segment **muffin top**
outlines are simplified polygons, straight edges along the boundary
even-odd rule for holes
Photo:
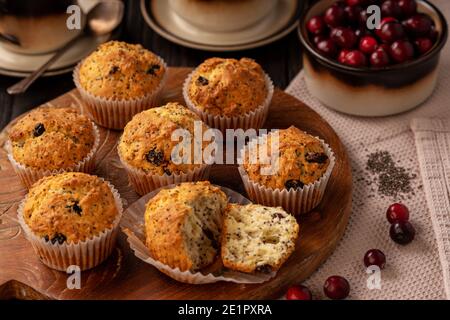
[[[77,164],[84,159],[91,151],[95,143],[95,136],[92,123],[86,116],[79,114],[76,110],[69,108],[61,108],[41,107],[32,111],[17,122],[11,130],[9,136],[11,143],[13,158],[18,162],[26,166],[36,169],[45,169],[52,170],[69,168]]]
[[[164,189],[148,202],[145,214],[145,224],[146,244],[154,258],[174,268],[178,267],[182,270],[197,270],[212,263],[219,252],[223,215],[227,202],[227,195],[218,188],[205,181],[200,182],[184,183],[171,189]]]
[[[110,41],[99,46],[97,50],[90,55],[83,61],[79,71],[79,81],[81,86],[87,91],[93,95],[109,99],[118,100],[123,100],[137,98],[141,98],[153,92],[160,84],[166,71],[164,66],[159,58],[151,52],[145,49],[139,44],[135,45],[117,41]]]
[[[243,166],[251,181],[258,183],[268,188],[277,189],[296,189],[301,188],[305,185],[313,183],[321,178],[328,168],[330,161],[321,142],[317,139],[293,126],[284,130],[279,130],[279,153],[277,170],[274,174],[268,175],[261,174],[261,169],[271,167],[267,163],[263,164],[260,163],[258,148],[250,148],[250,159],[247,151]],[[273,133],[269,133],[264,139],[267,144],[267,153],[270,158]]]
[[[188,96],[195,107],[202,111],[210,114],[230,117],[235,116],[243,115],[253,111],[263,104],[268,94],[268,89],[266,85],[265,75],[260,65],[251,59],[243,58],[239,60],[233,59],[212,58],[207,60],[198,67],[194,73],[188,87]]]
[[[77,243],[91,238],[98,235],[102,232],[113,227],[113,223],[119,212],[112,192],[107,183],[97,177],[82,173],[74,173],[70,172],[47,177],[40,180],[31,188],[24,206],[23,214],[24,220],[35,235],[53,243]]]
[[[170,175],[189,171],[201,166],[194,163],[194,146],[204,149],[208,143],[194,139],[194,126],[196,121],[201,127],[204,133],[208,128],[200,119],[197,115],[185,107],[177,103],[170,103],[164,106],[147,110],[135,115],[133,119],[126,125],[124,132],[119,142],[118,149],[121,159],[131,166],[145,171],[146,173],[160,175],[166,174]],[[177,164],[172,161],[172,153],[175,148],[179,147],[181,139],[172,141],[172,135],[177,129],[187,130],[191,135],[191,142],[190,146],[191,152],[189,163],[181,163]],[[181,156],[188,155],[180,151]]]

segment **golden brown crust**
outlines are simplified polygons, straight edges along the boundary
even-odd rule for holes
[[[295,189],[300,188],[304,185],[313,183],[321,178],[328,168],[330,161],[326,155],[322,143],[317,139],[307,134],[295,127],[291,126],[290,128],[279,131],[279,148],[280,152],[278,172],[271,175],[261,175],[261,168],[268,167],[268,165],[259,163],[253,164],[247,154],[246,159],[243,166],[251,181],[258,183],[268,188],[277,189]],[[269,133],[267,142],[268,148],[268,155],[270,155],[271,135]],[[258,148],[251,148],[255,154],[254,158],[259,159]]]
[[[265,75],[261,67],[253,59],[243,58],[239,60],[231,59],[211,58],[201,64],[193,75],[189,87],[188,95],[191,101],[199,110],[214,115],[218,115],[230,117],[243,115],[255,110],[263,104],[268,94],[268,89],[266,85]]]
[[[107,183],[97,177],[82,173],[64,173],[41,179],[31,188],[24,206],[23,214],[24,220],[34,234],[54,243],[77,243],[91,238],[112,227],[118,212],[113,194]]]
[[[18,162],[26,166],[37,169],[44,169],[53,170],[70,168],[82,161],[91,152],[95,142],[95,136],[92,123],[87,117],[78,113],[75,109],[67,108],[61,108],[41,107],[32,111],[21,119],[18,122],[10,131],[9,136],[11,143],[13,158]]]
[[[205,181],[201,182],[184,183],[172,189],[163,189],[147,203],[145,214],[145,224],[146,244],[153,258],[173,268],[178,268],[182,271],[199,269],[212,263],[217,249],[207,248],[213,244],[205,239],[204,228],[210,229],[211,234],[215,232],[220,239],[220,231],[213,228],[221,228],[222,214],[227,202],[227,197],[220,189]],[[196,260],[193,254],[195,250],[207,255]],[[207,247],[200,248],[191,246],[194,240]],[[192,221],[196,221],[193,225],[189,226]],[[198,235],[194,232],[198,228]]]
[[[299,230],[299,226],[294,217],[286,212],[281,208],[268,207],[252,204],[248,205],[228,204],[224,214],[224,220],[222,232],[222,239],[221,256],[224,266],[232,270],[248,273],[261,272],[266,273],[278,270],[287,260],[295,250],[295,244],[298,237]]]
[[[196,114],[178,103],[170,103],[162,107],[149,109],[137,115],[128,123],[120,140],[118,148],[120,156],[126,163],[135,168],[143,170],[147,173],[156,175],[185,173],[201,166],[194,163],[194,122],[198,121],[202,126],[203,133],[208,128],[200,119]],[[184,129],[190,131],[192,138],[192,148],[191,163],[186,163],[177,164],[173,163],[171,155],[173,150],[181,142],[177,141],[172,141],[172,133],[178,129]],[[207,146],[208,142],[203,142],[203,148]]]
[[[134,45],[117,41],[110,41],[99,46],[99,48],[84,60],[80,68],[79,75],[80,85],[87,91],[96,96],[116,100],[124,100],[144,97],[153,92],[158,88],[163,78],[166,71],[164,66],[156,55],[145,49],[140,44]]]

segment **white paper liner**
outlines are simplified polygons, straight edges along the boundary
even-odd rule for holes
[[[130,182],[134,190],[141,196],[165,186],[185,182],[192,182],[206,180],[209,178],[211,165],[203,164],[196,168],[185,173],[166,175],[168,174],[161,175],[157,175],[145,173],[143,170],[131,167],[120,155],[118,151],[120,160],[128,176]]]
[[[165,73],[158,87],[152,92],[147,94],[145,97],[126,100],[115,100],[97,96],[90,93],[82,87],[79,81],[79,71],[84,59],[75,67],[73,74],[73,80],[84,102],[85,108],[88,114],[94,122],[105,128],[119,130],[123,129],[128,122],[137,114],[152,107],[158,107],[160,104],[161,94],[168,77],[168,69],[167,65],[162,58],[158,57],[159,61],[164,67]]]
[[[114,220],[112,228],[104,231],[98,235],[82,242],[69,244],[65,243],[61,244],[57,243],[53,244],[50,241],[46,242],[43,238],[36,236],[24,220],[23,215],[23,211],[27,196],[21,202],[18,209],[18,221],[27,239],[31,244],[34,250],[44,264],[53,269],[66,272],[69,266],[76,265],[83,271],[94,268],[108,258],[115,246],[118,233],[120,229],[119,225],[123,212],[123,204],[119,193],[112,184],[100,178],[107,183],[113,194],[118,212],[116,219]]]
[[[124,214],[124,218],[121,223],[122,230],[127,235],[129,244],[137,257],[143,261],[153,266],[163,273],[180,282],[192,284],[205,284],[223,281],[245,284],[255,284],[265,282],[276,276],[276,271],[269,274],[247,274],[233,271],[219,270],[217,274],[186,271],[180,271],[179,268],[172,268],[152,258],[145,244],[144,223],[144,214],[147,202],[159,193],[160,190],[175,187],[177,184],[166,186],[150,193],[140,199],[128,208]],[[244,205],[252,203],[240,194],[228,188],[217,186],[228,196],[230,202]]]
[[[26,187],[28,189],[30,189],[34,183],[44,177],[65,172],[79,172],[90,173],[95,170],[95,154],[99,148],[100,142],[100,134],[98,128],[92,121],[91,123],[93,127],[94,137],[94,144],[91,150],[86,157],[74,166],[62,169],[50,170],[33,168],[20,163],[14,159],[11,142],[12,141],[8,140],[5,145],[5,150],[6,148],[8,158],[14,170],[19,177],[21,181]]]
[[[198,115],[209,127],[218,129],[224,134],[226,129],[241,129],[245,130],[252,129],[261,129],[266,120],[274,92],[274,86],[272,81],[269,76],[265,73],[266,87],[268,91],[267,96],[262,105],[254,110],[239,116],[231,117],[212,115],[197,108],[189,97],[189,85],[196,70],[195,70],[189,74],[183,85],[183,96],[187,107]]]
[[[276,207],[280,206],[288,212],[294,215],[298,215],[309,212],[319,205],[325,192],[326,187],[335,165],[335,156],[330,146],[321,139],[316,137],[323,145],[325,153],[330,159],[329,165],[326,171],[320,179],[311,184],[305,185],[303,188],[294,190],[268,188],[256,182],[250,180],[250,179],[242,165],[238,168],[246,191],[250,199],[255,202],[267,206]]]

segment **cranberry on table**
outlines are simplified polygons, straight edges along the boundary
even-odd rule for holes
[[[331,276],[325,281],[324,288],[324,292],[327,297],[334,300],[339,300],[347,298],[350,292],[350,285],[348,281],[344,278],[340,276]]]
[[[412,242],[414,239],[416,231],[415,230],[411,223],[407,221],[400,221],[392,224],[390,228],[390,236],[393,241],[401,245],[406,245]]]
[[[306,286],[300,285],[294,285],[289,288],[286,294],[286,299],[289,300],[312,300],[312,296],[311,292]]]
[[[415,14],[417,11],[417,4],[416,0],[398,0],[398,5],[400,8],[402,17],[406,18],[411,16]]]
[[[342,48],[349,49],[353,48],[357,42],[357,38],[354,32],[351,28],[343,27],[339,27],[332,29],[332,30],[330,34],[330,38],[338,45]]]
[[[403,27],[401,23],[393,21],[389,21],[391,22],[386,22],[383,24],[381,24],[381,28],[376,30],[376,33],[379,38],[383,41],[387,43],[391,43],[397,40],[404,38],[406,35]]]
[[[376,39],[374,37],[370,36],[365,36],[361,38],[359,44],[359,50],[366,54],[370,54],[374,52],[377,48],[378,47],[378,43]]]
[[[396,222],[403,221],[408,221],[410,216],[409,213],[409,209],[404,205],[400,203],[394,203],[388,207],[386,214],[387,220],[392,224]]]
[[[343,25],[345,22],[345,12],[343,8],[339,6],[332,6],[326,10],[324,17],[325,22],[331,27],[335,27]]]
[[[417,14],[413,16],[404,21],[403,24],[407,31],[415,36],[422,36],[427,35],[430,31],[433,25],[432,21],[427,15],[423,14]]]
[[[417,38],[414,42],[415,45],[420,54],[424,54],[431,50],[431,49],[433,46],[433,41],[428,38]]]
[[[410,60],[414,57],[414,48],[412,44],[408,41],[402,40],[398,41],[395,41],[395,42],[391,44],[389,53],[390,53],[391,58],[397,62],[397,63],[401,63],[406,62]]]
[[[322,34],[325,32],[327,27],[324,20],[321,16],[314,16],[316,17],[312,17],[307,23],[307,28],[310,33],[315,35]]]
[[[390,59],[388,54],[384,49],[380,48],[371,54],[370,59],[370,65],[376,68],[380,68],[388,66],[390,63]]]
[[[367,65],[367,59],[365,55],[360,51],[356,50],[352,50],[345,56],[344,63],[345,64],[349,66],[356,67],[363,67]]]
[[[382,3],[381,8],[382,15],[386,17],[400,17],[402,13],[400,6],[399,6],[397,1],[393,0],[387,0]]]
[[[328,57],[333,58],[337,54],[337,50],[336,46],[332,40],[331,39],[328,39],[321,41],[317,44],[317,48],[319,52]]]
[[[368,251],[367,251],[364,257],[364,263],[366,267],[368,267],[374,265],[378,266],[380,269],[384,269],[384,268],[386,264],[386,258],[384,254],[381,250],[376,249],[372,249]]]

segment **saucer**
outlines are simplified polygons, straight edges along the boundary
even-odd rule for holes
[[[212,32],[201,29],[180,18],[175,12],[169,8],[169,4],[167,0],[141,0],[141,11],[145,20],[153,30],[163,37],[173,42],[187,47],[204,50],[215,51],[228,51],[241,50],[259,47],[273,42],[283,37],[296,28],[299,16],[301,14],[303,1],[293,0],[279,0],[277,7],[271,14],[259,22],[243,30],[224,32]]]
[[[0,74],[10,76],[21,77],[25,77],[38,68],[50,59],[54,53],[34,55],[29,55],[12,52],[0,45]],[[74,66],[83,58],[96,49],[98,45],[108,40],[112,35],[107,35],[102,37],[98,37],[86,36],[80,39],[77,44],[73,46],[59,59],[55,62],[43,76],[49,76],[62,74],[72,71]]]

